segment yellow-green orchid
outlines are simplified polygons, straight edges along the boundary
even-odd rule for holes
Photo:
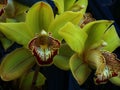
[[[19,77],[20,76],[34,65],[35,61],[36,61],[38,65],[43,66],[47,66],[52,64],[53,62],[53,57],[58,54],[58,50],[60,47],[61,41],[63,38],[58,34],[58,30],[65,25],[68,21],[74,24],[79,24],[79,22],[83,15],[82,16],[81,12],[75,12],[69,11],[65,12],[54,18],[54,14],[52,9],[50,5],[44,2],[38,2],[31,7],[26,15],[26,19],[25,22],[7,23],[0,23],[0,30],[5,36],[11,40],[16,42],[21,45],[23,45],[23,47],[12,52],[6,56],[3,60],[1,64],[0,72],[1,76],[2,79],[7,81],[15,79]],[[56,60],[54,63],[58,63]],[[59,59],[57,58],[57,60],[61,60]]]
[[[0,2],[0,17],[4,12],[3,8],[4,10],[4,8],[7,4],[7,0],[3,0],[1,1]]]
[[[74,0],[53,0],[55,4],[56,8],[57,7],[59,15],[60,14],[66,11],[75,11],[73,12],[81,11],[83,13],[87,12],[86,11],[87,6],[88,4],[88,0],[76,0],[78,1]]]
[[[7,0],[7,1],[6,5],[2,8],[3,10],[3,12],[0,16],[0,21],[3,22],[7,22],[20,21],[24,21],[25,19],[26,11],[30,8],[26,6],[19,3],[14,0]]]
[[[69,22],[59,31],[59,33],[64,39],[71,48],[72,50],[76,52],[70,59],[70,68],[73,75],[79,84],[82,85],[86,80],[90,74],[92,69],[95,70],[96,70],[94,79],[96,84],[106,83],[110,78],[117,76],[119,76],[120,68],[120,61],[116,59],[118,58],[112,53],[119,45],[120,47],[120,40],[116,32],[114,25],[112,25],[113,21],[103,20],[99,20],[88,23],[82,29],[77,26],[76,26]]]
[[[13,0],[6,0],[8,1],[4,0],[6,1],[6,6],[5,4],[1,11],[0,20],[0,22],[14,22],[25,21],[26,11],[26,9],[27,11],[29,7],[23,5],[18,3],[19,2],[17,2]],[[10,47],[13,43],[13,41],[12,41],[7,38],[0,32],[0,41],[1,41],[3,46],[5,50]]]

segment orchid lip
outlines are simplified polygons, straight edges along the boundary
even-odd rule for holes
[[[56,38],[55,40],[52,36],[51,38],[51,35],[46,35],[48,34],[44,32],[46,31],[40,33],[42,34],[38,36],[32,40],[31,41],[29,44],[29,48],[30,48],[33,54],[36,58],[37,59],[37,63],[41,66],[49,65],[52,64],[53,60],[53,57],[58,54],[58,51],[60,47],[60,43]]]
[[[4,12],[4,10],[2,9],[0,9],[0,17]]]
[[[106,62],[106,66],[104,68],[103,72],[99,73],[96,74],[97,77],[95,79],[96,84],[103,84],[107,82],[110,78],[115,77],[119,75],[120,67],[120,62],[116,57],[116,55],[107,51],[103,51],[102,54],[104,57]]]

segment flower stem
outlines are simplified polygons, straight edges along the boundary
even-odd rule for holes
[[[36,87],[35,86],[37,79],[40,67],[41,66],[39,66],[36,64],[35,70],[32,82],[31,89],[31,90],[35,90]],[[42,90],[42,87],[39,89]]]

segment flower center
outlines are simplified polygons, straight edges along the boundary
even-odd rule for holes
[[[117,58],[115,54],[108,52],[104,51],[105,52],[102,52],[103,57],[104,56],[106,62],[106,66],[104,68],[103,72],[96,75],[98,77],[96,78],[95,79],[96,83],[98,84],[102,84],[103,82],[103,84],[107,82],[109,78],[113,77],[118,76],[120,69],[120,62]]]
[[[53,57],[58,54],[58,51],[60,47],[60,42],[56,39],[54,39],[49,33],[49,35],[44,31],[42,31],[41,34],[36,37],[32,40],[31,41],[29,44],[29,48],[30,48],[33,54],[37,59],[37,63],[41,66],[44,66],[52,64],[53,60]]]

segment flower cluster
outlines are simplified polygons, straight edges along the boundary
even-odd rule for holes
[[[101,84],[106,83],[109,79],[112,83],[120,85],[120,83],[115,82],[120,80],[119,76],[120,68],[120,62],[116,55],[112,53],[116,48],[120,46],[120,40],[112,21],[108,20],[95,20],[91,15],[86,13],[86,10],[88,2],[87,0],[69,0],[71,1],[65,0],[55,0],[53,1],[59,12],[55,13],[52,8],[48,3],[44,2],[41,1],[36,3],[31,7],[30,7],[28,11],[25,15],[26,15],[26,17],[24,21],[14,22],[1,22],[0,25],[0,33],[1,33],[6,37],[12,41],[13,41],[23,46],[23,47],[17,49],[12,52],[6,56],[5,57],[1,63],[0,70],[0,75],[2,79],[2,80],[7,81],[13,80],[18,78],[31,68],[37,63],[37,65],[41,67],[44,66],[48,66],[52,64],[56,65],[59,68],[64,70],[68,70],[70,69],[73,75],[80,85],[82,85],[86,80],[90,74],[92,70],[95,70],[95,76],[94,80],[96,84]],[[44,82],[45,78],[39,71],[41,77]],[[44,83],[43,81],[42,84]]]

